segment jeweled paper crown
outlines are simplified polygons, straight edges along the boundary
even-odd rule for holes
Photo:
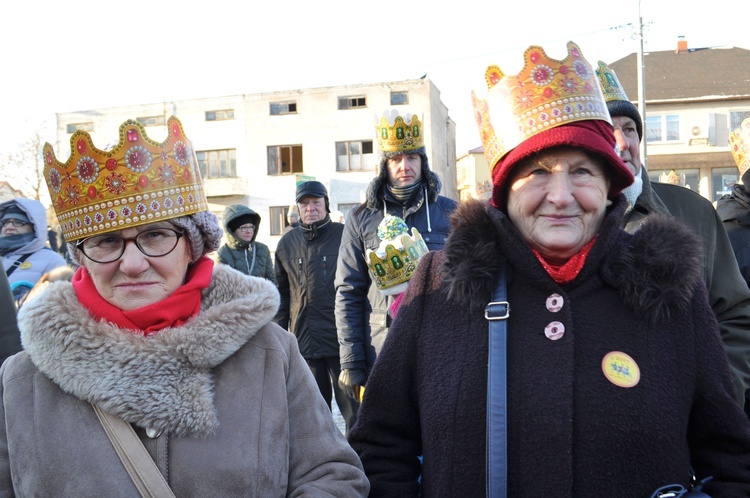
[[[389,295],[401,293],[406,289],[407,283],[411,278],[416,270],[418,261],[429,251],[419,231],[415,228],[411,228],[411,236],[407,233],[408,228],[401,218],[387,215],[378,227],[378,236],[383,241],[378,251],[367,249],[366,258],[371,277],[382,294]]]
[[[385,111],[376,125],[376,135],[379,149],[383,152],[406,152],[424,147],[424,139],[422,125],[420,118],[413,114],[406,114],[402,117],[396,109],[389,111]]]
[[[573,122],[587,120],[601,120],[612,123],[599,85],[590,64],[585,60],[578,46],[572,42],[567,42],[568,57],[561,61],[549,58],[541,47],[531,46],[524,53],[524,67],[517,76],[506,76],[498,66],[489,66],[485,73],[488,90],[486,98],[482,99],[472,92],[473,108],[487,160],[491,169],[511,150],[530,137],[547,130]]]
[[[191,143],[184,134],[180,121],[172,115],[167,122],[168,138],[159,144],[148,137],[142,124],[134,120],[125,121],[119,128],[119,143],[107,152],[94,147],[90,135],[84,131],[75,131],[71,137],[71,155],[64,164],[57,160],[51,144],[45,143],[43,150],[44,175],[64,237],[68,242],[98,234],[205,211],[208,207],[197,162]]]
[[[743,121],[738,129],[730,133],[729,139],[730,145],[730,150],[738,168],[741,178],[750,168],[750,117]]]
[[[602,61],[598,61],[598,66],[595,72],[599,81],[605,102],[616,101],[629,101],[629,100],[616,74],[607,64]]]

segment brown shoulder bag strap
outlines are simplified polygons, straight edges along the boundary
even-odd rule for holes
[[[164,477],[159,470],[130,424],[120,418],[105,412],[96,405],[92,405],[96,414],[123,464],[142,497],[147,498],[174,498],[175,496]]]

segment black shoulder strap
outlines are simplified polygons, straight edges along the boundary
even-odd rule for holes
[[[32,253],[28,253],[23,255],[12,264],[6,271],[6,275],[9,276],[29,257],[30,257]]]

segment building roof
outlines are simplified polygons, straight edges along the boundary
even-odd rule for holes
[[[705,100],[736,98],[750,99],[750,50],[734,47],[686,49],[686,43],[683,50],[660,51],[644,53],[645,79],[645,98],[646,102],[692,100],[696,99]],[[633,53],[608,65],[615,71],[631,102],[637,100],[637,54]]]

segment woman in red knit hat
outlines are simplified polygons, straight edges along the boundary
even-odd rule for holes
[[[619,229],[628,202],[620,192],[634,180],[617,153],[610,118],[593,71],[575,44],[569,42],[567,59],[551,60],[539,46],[525,52],[525,65],[519,76],[506,76],[494,65],[485,74],[490,89],[485,99],[473,96],[475,114],[494,181],[491,202],[465,201],[452,218],[452,233],[443,251],[432,251],[422,259],[366,387],[364,399],[349,440],[361,458],[371,484],[371,496],[567,496],[648,497],[668,484],[673,490],[703,487],[710,496],[750,496],[750,424],[735,399],[727,360],[701,277],[700,256],[695,234],[671,219],[652,219],[633,236]],[[493,301],[507,301],[506,333],[489,332],[498,307]],[[505,339],[508,353],[499,360],[493,348],[497,336]],[[495,293],[503,269],[508,297],[498,299]],[[498,363],[506,379],[491,372]],[[504,465],[496,465],[498,455],[508,455]],[[491,429],[501,419],[501,431]]]

